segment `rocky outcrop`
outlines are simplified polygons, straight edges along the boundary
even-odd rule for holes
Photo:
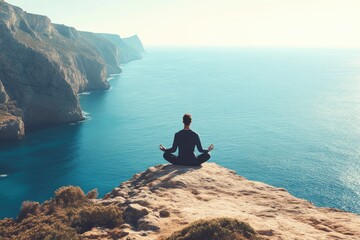
[[[288,193],[285,189],[273,187],[263,183],[250,181],[236,174],[235,172],[212,163],[206,163],[201,166],[195,167],[189,167],[169,165],[160,165],[151,167],[144,172],[137,174],[131,179],[113,190],[102,199],[96,199],[97,192],[93,190],[86,194],[78,187],[70,186],[58,189],[53,198],[41,204],[29,201],[23,202],[21,209],[16,220],[7,218],[0,220],[0,239],[43,239],[47,236],[51,236],[55,239],[93,239],[164,240],[177,231],[171,239],[213,239],[205,236],[221,235],[215,239],[219,239],[223,236],[228,236],[229,232],[236,236],[240,234],[249,239],[280,239],[291,240],[295,239],[322,240],[338,239],[355,240],[360,239],[360,216],[355,214],[334,209],[317,207],[305,200],[297,198]],[[191,236],[183,237],[188,232]],[[235,239],[229,237],[225,239]]]
[[[141,53],[145,53],[145,50],[143,45],[141,41],[137,35],[133,35],[133,36],[125,38],[123,38],[124,42],[129,46],[131,47],[137,51]]]
[[[24,136],[25,132],[24,124],[21,118],[9,115],[0,115],[0,140],[7,140],[11,139],[15,140],[20,139]]]
[[[6,103],[0,105],[1,115],[0,120],[5,119],[8,126],[9,116],[13,116],[11,126],[34,126],[75,122],[84,119],[77,95],[79,92],[103,89],[108,89],[109,85],[106,79],[109,74],[121,72],[120,65],[120,53],[132,55],[131,50],[125,45],[117,45],[99,34],[80,32],[74,28],[58,24],[53,24],[48,17],[27,13],[19,8],[0,0],[0,80],[2,91],[6,93]],[[0,138],[6,138],[7,134],[0,132]],[[0,93],[0,99],[5,99],[5,95]],[[12,127],[3,129],[14,129]],[[134,57],[128,60],[134,60]]]
[[[210,219],[220,217],[231,217],[248,223],[265,239],[360,239],[360,216],[334,209],[317,207],[305,200],[297,198],[288,193],[285,189],[273,187],[263,183],[250,181],[236,174],[235,172],[212,163],[206,163],[199,167],[188,167],[169,165],[160,165],[150,168],[146,171],[136,175],[130,180],[123,183],[102,199],[98,200],[99,204],[107,205],[111,204],[119,206],[123,211],[124,224],[117,229],[127,239],[160,239],[169,235],[175,231],[181,229],[188,224],[200,219]],[[100,230],[93,229],[91,232],[94,239],[98,239],[95,233]],[[107,234],[101,232],[102,236]]]
[[[140,52],[131,46],[127,45],[123,39],[118,35],[112,34],[107,34],[103,33],[98,35],[102,36],[108,40],[117,47],[119,48],[120,52],[119,51],[120,57],[120,63],[127,63],[131,61],[138,60],[142,58],[142,56],[141,52]]]
[[[0,78],[8,95],[24,113],[23,120],[27,126],[73,122],[83,119],[82,111],[78,102],[77,93],[81,91],[97,89],[106,89],[110,86],[106,81],[106,71],[103,60],[98,52],[91,45],[79,38],[70,40],[59,33],[47,17],[27,13],[16,7],[5,3],[0,3],[0,43],[2,51],[0,53]]]
[[[120,73],[121,71],[120,64],[121,66],[120,59],[120,49],[113,44],[108,40],[100,35],[100,34],[89,32],[82,32],[80,31],[79,33],[81,37],[97,48],[105,61],[107,66],[108,74],[113,74]]]
[[[8,103],[9,99],[9,97],[6,92],[2,83],[0,79],[0,104],[4,104]]]
[[[16,107],[13,102],[11,102],[9,97],[6,92],[0,79],[0,140],[6,140],[11,139],[13,140],[20,139],[24,136],[25,132],[24,124],[21,117],[23,115],[21,110]]]

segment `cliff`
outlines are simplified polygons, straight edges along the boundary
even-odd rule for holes
[[[121,239],[134,240],[169,239],[173,240],[188,239],[226,239],[222,235],[228,236],[229,231],[236,236],[238,232],[246,237],[226,238],[230,240],[247,239],[310,239],[316,240],[343,239],[360,239],[360,216],[355,214],[334,209],[317,207],[305,200],[294,197],[284,189],[271,186],[260,182],[250,181],[236,174],[235,172],[212,163],[206,163],[199,167],[189,167],[169,165],[160,165],[151,167],[144,172],[134,175],[133,178],[114,189],[102,199],[96,199],[96,191],[90,191],[86,196],[80,188],[71,186],[58,189],[55,193],[54,198],[40,204],[36,202],[24,202],[16,220],[10,219],[0,220],[0,239],[40,239],[51,236],[55,239]],[[194,238],[181,238],[183,234],[192,234]],[[209,234],[217,235],[217,238],[209,237]]]
[[[105,61],[106,62],[108,74],[113,74],[120,73],[121,71],[120,64],[121,66],[120,59],[121,59],[120,54],[120,49],[105,38],[100,35],[100,34],[89,32],[81,32],[80,30],[79,35],[83,38],[98,49],[101,55]]]
[[[288,193],[285,189],[273,187],[263,183],[250,181],[236,174],[235,172],[212,163],[206,163],[199,167],[186,167],[170,165],[160,165],[150,168],[146,171],[136,175],[130,180],[122,184],[98,202],[104,205],[116,205],[122,209],[125,223],[120,228],[132,239],[155,239],[170,235],[174,231],[181,229],[191,222],[201,219],[206,219],[220,217],[228,217],[237,219],[248,223],[265,239],[360,239],[360,216],[350,213],[328,208],[319,208],[305,200],[297,198]]]
[[[127,45],[125,41],[118,35],[112,34],[108,34],[104,33],[102,34],[98,34],[100,35],[108,40],[112,43],[119,48],[120,52],[119,51],[120,57],[120,62],[123,63],[127,63],[131,61],[137,60],[142,58],[142,54],[137,49],[132,47],[131,45]]]
[[[125,38],[123,38],[123,40],[126,44],[134,49],[140,53],[145,53],[145,50],[143,45],[140,39],[137,35],[133,35],[133,36]]]
[[[108,89],[109,85],[106,79],[109,74],[121,72],[120,63],[120,51],[124,55],[128,54],[132,56],[129,60],[141,59],[139,55],[133,56],[133,52],[127,45],[117,45],[99,34],[80,32],[74,28],[58,24],[53,24],[48,17],[27,13],[19,8],[0,1],[0,100],[0,139],[21,138],[24,134],[24,127],[75,122],[84,119],[77,95],[79,92],[103,89]],[[118,35],[112,35],[118,41],[122,41]]]
[[[14,102],[10,101],[10,100],[0,79],[0,140],[13,139],[21,139],[25,134],[24,124],[21,117],[23,114],[21,110],[16,107]]]

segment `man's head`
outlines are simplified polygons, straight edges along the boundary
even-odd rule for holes
[[[185,114],[183,117],[183,123],[188,126],[189,125],[191,124],[192,120],[192,116],[189,114]]]

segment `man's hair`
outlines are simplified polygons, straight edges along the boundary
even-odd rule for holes
[[[183,123],[186,125],[190,125],[190,124],[192,121],[192,116],[189,114],[185,114],[183,117]]]

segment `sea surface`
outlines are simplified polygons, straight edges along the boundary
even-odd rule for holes
[[[242,49],[152,48],[147,51],[143,60],[132,62],[123,66],[123,74],[112,76],[110,91],[95,91],[80,96],[82,107],[87,117],[84,122],[28,131],[26,138],[21,143],[0,143],[0,217],[15,217],[23,200],[43,201],[53,196],[55,190],[64,185],[81,186],[86,192],[97,187],[100,197],[131,177],[153,165],[165,163],[158,148],[160,142],[168,147],[172,144],[174,133],[182,128],[182,114],[191,113],[193,117],[192,129],[199,133],[204,147],[212,143],[216,146],[210,161],[232,169],[249,179],[263,182],[286,189],[295,196],[309,200],[318,206],[338,208],[360,214],[360,50],[294,49]]]

